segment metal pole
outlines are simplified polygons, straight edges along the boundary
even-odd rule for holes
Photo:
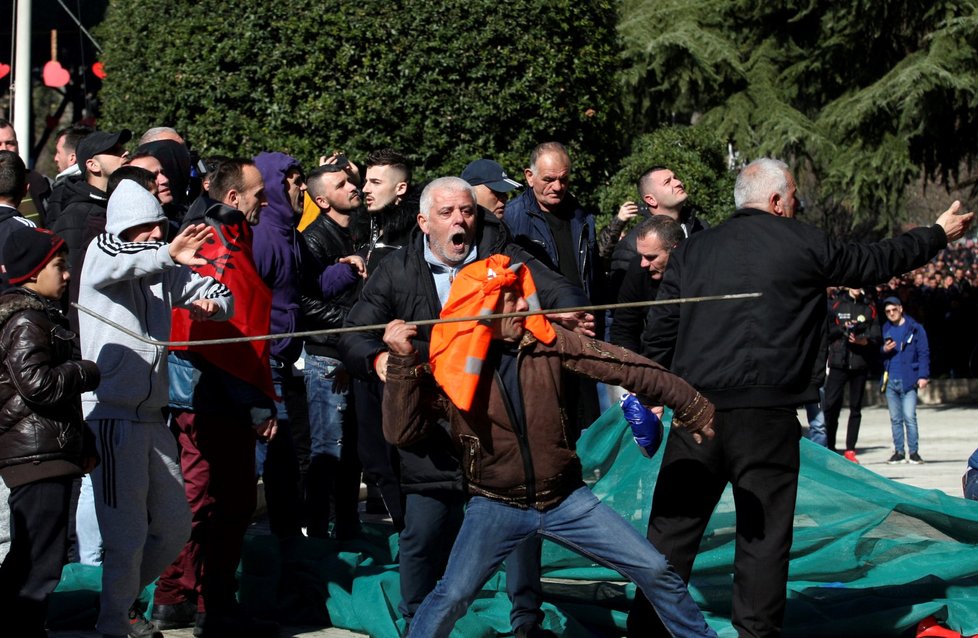
[[[19,144],[19,154],[27,166],[31,167],[30,158],[32,139],[30,128],[32,87],[31,68],[31,24],[32,4],[31,0],[16,0],[16,44],[12,88],[14,95],[14,105],[12,122]]]

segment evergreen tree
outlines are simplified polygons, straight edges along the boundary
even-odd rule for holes
[[[945,184],[956,179],[962,165],[970,168],[978,152],[978,5],[975,0],[897,0],[889,3],[870,0],[788,0],[778,3],[750,3],[733,0],[624,0],[621,27],[626,65],[621,77],[626,89],[628,122],[635,131],[649,130],[664,122],[697,120],[733,142],[745,160],[772,154],[792,161],[802,176],[810,176],[809,195],[827,220],[844,210],[855,223],[871,222],[878,228],[892,228],[900,223],[905,187],[921,174]]]

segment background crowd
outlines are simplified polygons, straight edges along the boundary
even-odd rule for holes
[[[978,317],[978,246],[974,239],[967,239],[945,249],[934,259],[922,267],[877,287],[876,296],[880,300],[892,295],[901,299],[906,312],[923,324],[930,339],[932,377],[972,378],[978,375],[978,335],[973,328]]]

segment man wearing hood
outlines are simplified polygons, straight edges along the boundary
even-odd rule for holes
[[[168,401],[168,367],[164,348],[123,333],[94,317],[105,317],[147,339],[166,341],[170,336],[172,308],[188,308],[191,320],[226,320],[234,314],[230,289],[211,278],[201,277],[185,266],[202,266],[207,262],[196,254],[210,234],[205,226],[189,226],[168,244],[161,242],[166,219],[158,200],[135,181],[122,180],[108,201],[105,232],[93,240],[80,274],[79,304],[93,312],[79,315],[81,348],[84,358],[97,362],[103,378],[97,390],[82,395],[83,415],[94,433],[102,463],[93,474],[95,503],[104,545],[101,606],[97,628],[105,637],[133,635],[157,638],[161,634],[133,603],[142,589],[156,578],[178,554],[190,532],[190,514],[186,499],[176,442],[162,415]]]
[[[254,232],[254,258],[258,273],[272,292],[271,334],[291,333],[302,329],[301,292],[313,288],[328,300],[357,280],[359,271],[347,263],[338,263],[325,267],[312,255],[297,228],[306,188],[302,169],[297,159],[280,152],[262,152],[253,159],[263,178],[268,203]],[[305,404],[301,383],[293,383],[292,369],[301,352],[303,344],[301,338],[283,337],[272,342],[270,358],[278,402],[278,437],[259,448],[259,457],[266,455],[261,469],[266,491],[271,531],[278,536],[293,536],[301,533],[299,497],[300,473],[293,439],[300,422],[291,423],[285,403],[286,389],[297,393],[296,401]]]
[[[192,159],[187,146],[182,139],[166,138],[145,142],[145,134],[133,154],[143,156],[148,155],[154,157],[159,161],[163,173],[168,180],[172,199],[163,205],[163,209],[170,223],[171,231],[175,231],[180,225],[189,207],[191,200],[190,196]]]

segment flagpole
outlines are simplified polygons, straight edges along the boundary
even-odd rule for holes
[[[30,128],[32,86],[31,69],[31,24],[32,0],[16,0],[16,11],[15,58],[12,65],[13,75],[12,91],[14,100],[12,122],[19,144],[19,152],[26,165],[30,168],[30,154],[33,139]]]

